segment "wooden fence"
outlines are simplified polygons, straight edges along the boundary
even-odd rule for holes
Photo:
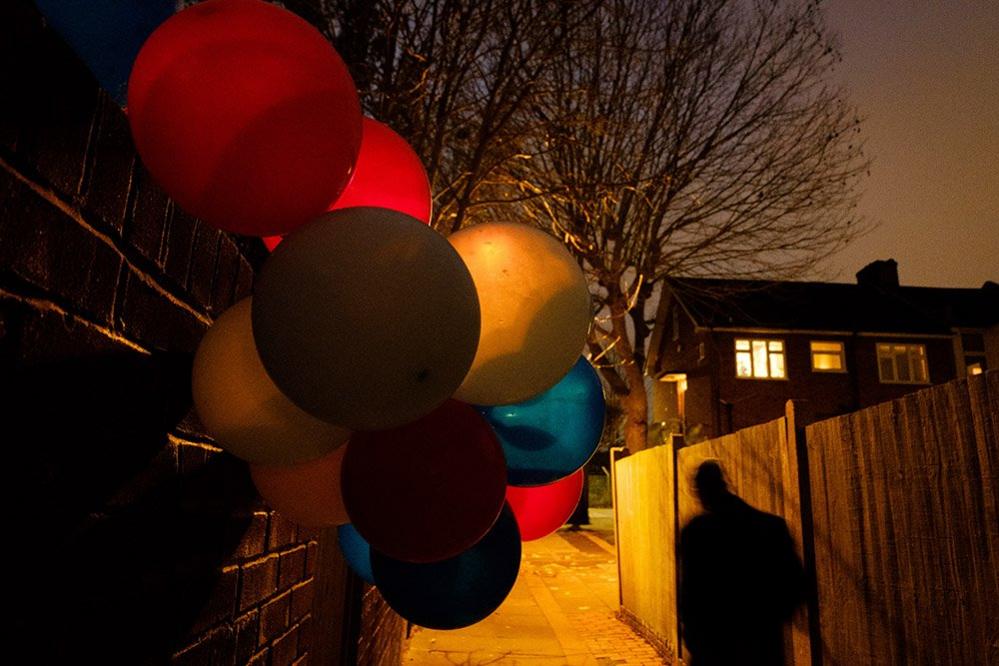
[[[676,572],[662,563],[676,563],[671,549],[678,529],[700,510],[691,489],[693,472],[703,460],[716,459],[724,470],[732,491],[754,506],[784,518],[813,582],[809,602],[795,617],[786,639],[788,664],[853,664],[999,665],[999,407],[999,371],[931,388],[855,413],[800,427],[791,402],[786,417],[676,451],[671,446],[657,447],[620,460],[615,466],[615,491],[622,604],[625,613],[670,646],[677,646]]]

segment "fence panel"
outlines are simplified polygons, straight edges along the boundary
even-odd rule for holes
[[[677,623],[676,610],[674,478],[672,445],[666,444],[634,454],[615,462],[614,491],[622,609],[637,621],[672,653],[676,655]]]
[[[680,526],[684,525],[701,511],[693,486],[693,475],[704,460],[716,460],[723,469],[731,491],[755,508],[784,518],[796,546],[798,557],[803,561],[803,546],[801,502],[799,494],[798,467],[792,403],[788,403],[788,416],[725,436],[680,449],[677,462]],[[811,664],[811,658],[807,610],[803,605],[796,614],[786,638],[788,663],[799,665]]]
[[[996,491],[999,373],[990,374],[933,387],[894,401],[807,426],[806,433],[814,522],[815,558],[823,664],[999,664],[999,526]]]

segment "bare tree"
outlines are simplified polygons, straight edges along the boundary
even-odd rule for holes
[[[825,77],[839,57],[823,26],[818,2],[699,0],[607,0],[585,24],[576,28],[564,56],[550,65],[533,108],[548,130],[507,175],[523,190],[539,194],[516,205],[527,216],[563,237],[588,271],[602,310],[590,337],[590,350],[627,415],[626,442],[632,451],[646,447],[648,402],[644,380],[645,348],[651,332],[648,306],[667,276],[788,277],[799,275],[846,243],[859,231],[854,211],[856,182],[866,169],[859,141],[859,119]]]
[[[592,358],[627,416],[626,443],[634,451],[646,446],[645,348],[653,328],[649,313],[667,276],[791,277],[846,244],[859,230],[853,211],[855,184],[865,169],[854,111],[826,78],[839,57],[823,24],[820,3],[808,0],[482,0],[326,0],[338,34],[337,43],[352,69],[367,109],[402,133],[423,158],[435,193],[435,227],[446,233],[485,219],[519,219],[553,230],[574,252],[589,275],[599,310],[589,343]]]
[[[563,0],[327,0],[326,13],[332,19],[338,50],[344,55],[361,92],[364,109],[404,135],[424,161],[434,194],[434,226],[447,234],[473,222],[491,218],[497,207],[519,200],[521,192],[503,175],[511,170],[511,162],[524,159],[525,138],[539,121],[525,112],[552,62],[563,55],[569,35],[594,11],[595,1]]]

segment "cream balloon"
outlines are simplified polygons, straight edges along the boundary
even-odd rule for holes
[[[588,286],[582,270],[563,244],[537,228],[515,223],[488,223],[470,227],[451,235],[448,239],[471,271],[479,299],[482,320],[479,345],[470,371],[455,395],[460,400],[481,405],[494,405],[521,402],[551,388],[569,371],[582,352],[592,316]]]
[[[250,473],[256,488],[269,505],[294,522],[307,527],[326,527],[349,523],[341,492],[341,479],[342,465],[347,447],[339,447],[326,455],[315,460],[288,466],[266,465],[250,465]]]
[[[266,372],[260,360],[253,340],[251,324],[251,298],[246,298],[226,310],[207,331],[197,350],[192,373],[192,393],[197,412],[206,428],[220,446],[234,455],[251,463],[290,464],[314,459],[347,442],[349,430],[320,420],[304,412],[279,391]]]
[[[289,235],[268,258],[257,279],[252,312],[253,331],[262,362],[279,388],[303,409],[324,420],[358,430],[384,429],[412,422],[434,410],[453,394],[471,366],[479,336],[480,312],[472,278],[459,256],[440,234],[406,214],[382,208],[357,207],[330,212]]]

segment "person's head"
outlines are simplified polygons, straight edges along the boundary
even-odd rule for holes
[[[722,499],[730,494],[721,468],[718,462],[713,460],[708,460],[700,464],[694,476],[694,482],[697,495],[702,505],[706,510],[710,511],[717,507]]]

